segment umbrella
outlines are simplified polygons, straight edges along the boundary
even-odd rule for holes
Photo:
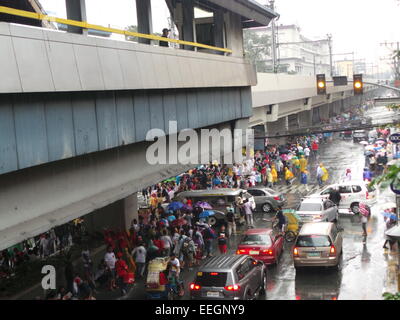
[[[216,214],[214,213],[216,212],[209,210],[205,211],[204,211],[199,215],[199,219],[205,219]]]
[[[377,151],[381,150],[384,148],[382,147],[374,147],[374,150]]]
[[[377,144],[382,145],[387,143],[384,141],[379,141],[375,143]]]
[[[388,218],[392,220],[397,221],[397,215],[395,213],[391,212],[383,212],[384,217]]]
[[[383,210],[395,208],[397,207],[396,203],[392,202],[387,202],[389,203],[385,203],[380,206],[380,209]]]
[[[367,145],[370,144],[366,141],[360,141],[362,142],[358,142],[363,145]]]
[[[171,215],[167,217],[167,220],[170,222],[174,221],[175,219],[176,221],[176,217],[173,215]]]
[[[400,226],[398,225],[394,227],[393,227],[384,233],[388,236],[393,238],[400,239]]]
[[[175,201],[173,202],[172,202],[168,205],[168,209],[175,211],[183,208],[184,204],[183,206],[183,203]]]
[[[375,154],[371,151],[367,151],[365,154],[365,156],[371,156]]]
[[[200,201],[196,203],[195,206],[205,209],[212,209],[212,207],[209,203],[205,202],[202,202]]]
[[[191,205],[185,204],[184,204],[182,208],[182,209],[190,211],[194,210],[193,209],[193,207]]]
[[[386,164],[389,166],[394,165],[400,162],[397,161],[399,160],[392,160]]]
[[[386,143],[386,140],[382,138],[378,138],[377,140],[376,138],[376,142],[380,142],[381,141],[385,143]]]
[[[187,220],[186,220],[182,218],[178,219],[177,219],[171,222],[172,227],[179,227],[187,224]]]
[[[371,151],[374,150],[374,146],[370,145],[369,145],[365,147],[365,150]]]

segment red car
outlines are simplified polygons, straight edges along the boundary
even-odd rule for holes
[[[282,236],[276,233],[271,229],[250,229],[245,232],[244,236],[240,243],[236,252],[236,254],[243,254],[252,256],[254,258],[263,262],[267,265],[276,264],[280,255],[283,251],[284,239]]]

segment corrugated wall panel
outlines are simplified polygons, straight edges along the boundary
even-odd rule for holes
[[[129,144],[135,142],[135,127],[134,108],[132,96],[131,92],[117,92],[116,95],[117,117],[118,129],[118,133],[119,145],[124,145]]]
[[[95,102],[94,95],[86,95],[76,95],[72,100],[75,136],[76,154],[80,155],[92,152],[98,151],[99,146],[95,108]]]
[[[72,105],[70,95],[66,94],[56,95],[57,94],[52,94],[46,97],[45,108],[47,132],[47,139],[50,161],[54,161],[71,157],[76,154],[75,146],[74,131]]]
[[[149,100],[147,94],[142,92],[134,95],[134,109],[135,119],[136,141],[145,141],[147,132],[149,131],[151,127],[150,123]]]
[[[45,114],[43,101],[39,101],[39,96],[29,95],[22,95],[18,96],[14,96],[14,105],[15,125],[18,159],[18,165],[20,169],[48,162],[49,160],[48,154],[47,139]]]
[[[200,127],[200,122],[197,109],[198,109],[197,95],[195,90],[191,90],[187,92],[187,101],[189,128],[196,128]]]
[[[7,98],[0,100],[0,174],[16,170],[18,169],[18,162],[16,144],[13,112],[11,98],[7,96]]]
[[[168,127],[165,127],[164,116],[163,100],[163,96],[161,92],[156,93],[149,96],[150,120],[150,124],[151,128],[155,128],[160,129],[166,131]]]
[[[164,116],[165,124],[165,132],[169,134],[169,121],[177,121],[177,108],[176,103],[175,94],[176,93],[172,92],[165,91],[163,97]],[[171,134],[175,133],[177,132],[171,132]]]
[[[177,92],[176,95],[176,102],[177,114],[178,126],[178,130],[187,129],[188,127],[188,114],[187,97],[185,92]]]
[[[216,123],[220,123],[223,122],[223,104],[222,91],[221,89],[218,89],[214,90],[214,107],[215,119]]]
[[[228,89],[224,88],[221,89],[222,97],[222,120],[225,121],[229,121],[231,117],[230,116],[230,92]]]
[[[241,95],[241,114],[242,118],[250,117],[253,115],[252,100],[251,87],[246,87],[248,88],[242,88],[240,89]]]
[[[106,92],[96,93],[96,104],[97,126],[99,142],[99,149],[103,150],[111,148],[118,146],[117,114],[116,111],[115,99],[114,92],[104,91]]]

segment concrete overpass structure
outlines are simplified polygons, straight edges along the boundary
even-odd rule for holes
[[[273,135],[302,127],[309,127],[320,123],[325,120],[348,109],[352,106],[359,105],[363,100],[373,98],[376,94],[376,87],[372,85],[364,85],[364,95],[360,96],[354,96],[352,83],[346,86],[333,86],[333,83],[328,83],[326,95],[318,95],[316,85],[316,77],[312,76],[302,76],[279,74],[271,74],[257,73],[258,83],[252,90],[253,102],[253,115],[250,119],[250,126],[256,128],[259,136]],[[272,143],[284,141],[282,139],[278,139]]]
[[[252,112],[251,87],[257,84],[256,74],[251,64],[243,58],[243,28],[267,24],[276,14],[250,0],[168,0],[167,4],[180,29],[181,39],[187,42],[195,41],[194,5],[213,10],[215,29],[224,31],[210,45],[214,49],[204,49],[195,45],[181,45],[182,50],[148,45],[148,38],[141,38],[140,43],[118,41],[88,36],[83,24],[70,25],[69,33],[0,21],[0,167],[0,250],[81,216],[91,213],[88,219],[90,228],[113,227],[125,228],[137,214],[137,201],[136,192],[167,177],[180,173],[188,168],[182,165],[166,165],[150,166],[144,156],[149,143],[144,140],[149,129],[157,128],[167,131],[169,121],[177,121],[177,130],[188,128],[247,128]],[[139,32],[151,34],[151,8],[149,0],[136,0]],[[67,19],[85,21],[85,0],[67,0]]]

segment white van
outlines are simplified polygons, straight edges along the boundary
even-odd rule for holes
[[[370,187],[367,183],[361,180],[354,180],[330,185],[324,188],[321,192],[312,195],[309,197],[321,197],[325,198],[329,197],[329,194],[333,189],[338,187],[339,191],[341,195],[341,200],[339,206],[339,211],[342,213],[352,213],[359,214],[359,203],[363,203],[371,206],[376,200],[376,190],[374,187]]]

